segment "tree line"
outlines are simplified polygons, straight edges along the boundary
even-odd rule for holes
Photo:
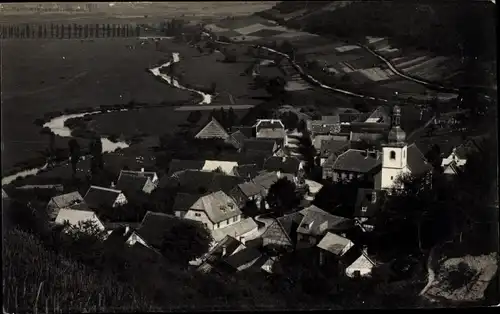
[[[134,27],[130,25],[118,24],[56,24],[52,23],[50,24],[33,24],[11,25],[2,25],[1,32],[1,38],[6,39],[39,39],[44,38],[57,39],[86,38],[103,38],[126,37],[136,37],[141,35],[141,27],[138,25]]]

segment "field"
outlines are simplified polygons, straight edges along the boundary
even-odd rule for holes
[[[2,155],[2,170],[6,170],[19,161],[37,157],[37,151],[46,149],[46,142],[40,134],[40,128],[33,124],[34,119],[43,118],[45,113],[72,108],[92,107],[101,105],[124,104],[133,100],[146,103],[157,103],[163,101],[187,101],[193,98],[193,93],[175,88],[154,79],[145,69],[163,59],[168,57],[168,51],[159,52],[151,45],[133,50],[127,49],[125,45],[133,45],[140,42],[135,39],[97,40],[90,42],[80,42],[80,40],[3,40],[2,91],[3,95],[2,112],[2,141],[4,148]],[[173,52],[187,48],[169,41],[168,46]]]

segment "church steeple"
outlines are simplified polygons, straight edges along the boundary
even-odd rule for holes
[[[401,110],[399,106],[396,104],[393,108],[393,111],[391,121],[391,130],[389,131],[388,138],[388,143],[391,144],[401,144],[405,142],[406,140],[406,134],[400,125],[401,114]]]

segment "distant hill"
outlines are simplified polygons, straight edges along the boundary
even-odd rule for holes
[[[495,4],[487,1],[437,1],[433,2],[363,1],[282,1],[269,10],[258,12],[260,16],[274,20],[293,28],[299,28],[314,33],[325,35],[333,35],[340,38],[354,40],[366,36],[387,37],[401,48],[406,46],[429,51],[442,55],[462,55],[480,58],[484,60],[496,60],[496,27]]]

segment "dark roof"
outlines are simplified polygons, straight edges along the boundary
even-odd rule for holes
[[[273,139],[257,138],[251,138],[253,139],[248,139],[244,140],[244,143],[243,150],[246,151],[264,152],[267,153],[272,154],[275,146],[277,142]]]
[[[260,131],[265,129],[280,130],[284,130],[284,126],[280,122],[279,120],[260,120],[262,121],[258,121],[256,127],[256,132],[260,132]]]
[[[222,191],[226,193],[227,194],[236,186],[241,183],[245,181],[243,178],[235,176],[230,176],[216,173],[213,178],[208,190],[211,192]]]
[[[213,172],[193,170],[187,170],[178,172],[169,178],[163,179],[160,183],[160,187],[179,187],[181,191],[192,193],[215,192],[221,190],[227,193],[234,187],[240,183],[244,182],[243,178],[235,176],[230,176],[225,174]]]
[[[105,222],[103,223],[105,227],[105,228],[109,230],[114,230],[123,227],[127,227],[127,226],[132,229],[136,229],[140,227],[140,223],[132,222]]]
[[[263,254],[256,249],[251,247],[246,247],[245,245],[245,247],[235,253],[230,255],[224,259],[225,262],[232,267],[237,270],[242,266],[247,265],[252,262],[255,263],[262,255]]]
[[[301,162],[300,160],[294,157],[273,157],[268,157],[264,163],[264,169],[270,172],[275,171],[279,171],[285,173],[296,174],[299,170]]]
[[[120,176],[116,185],[116,188],[125,192],[141,192],[149,178],[145,176],[142,177],[140,176],[125,174],[120,175]]]
[[[119,190],[95,186],[91,186],[87,192],[84,198],[86,204],[92,209],[100,209],[101,206],[112,207],[118,196],[122,192]]]
[[[296,231],[303,234],[307,234],[317,236],[321,236],[332,230],[338,230],[336,231],[347,230],[353,226],[353,221],[350,219],[330,214],[314,206],[312,206],[303,211],[304,215],[302,220]]]
[[[431,164],[427,162],[423,154],[422,153],[415,144],[411,144],[407,149],[407,163],[408,167],[413,175],[423,174],[424,173],[428,171],[432,168]]]
[[[185,160],[173,159],[170,164],[169,167],[168,175],[171,175],[176,172],[189,169],[200,170],[202,169],[206,161],[202,160]]]
[[[279,178],[276,172],[263,172],[253,179],[252,182],[263,188],[267,190],[271,187],[271,185],[275,183]]]
[[[237,166],[233,169],[233,173],[237,176],[247,179],[251,179],[257,176],[259,172],[260,168],[255,164],[244,164],[246,165],[241,165]]]
[[[234,126],[231,128],[231,132],[233,133],[237,131],[240,131],[245,137],[250,138],[254,137],[255,135],[255,128],[250,126]]]
[[[243,147],[244,140],[248,138],[240,131],[233,132],[230,136],[228,140],[234,147],[238,149],[242,147]]]
[[[339,120],[341,123],[350,122],[356,121],[362,117],[362,114],[360,113],[339,113]]]
[[[212,263],[219,259],[221,257],[222,257],[223,250],[225,247],[226,253],[227,254],[232,254],[242,243],[234,237],[228,235],[225,237],[215,245],[215,247],[210,250],[202,259],[207,262]]]
[[[128,175],[140,176],[144,176],[148,177],[151,181],[153,181],[156,174],[156,172],[150,171],[141,171],[125,170],[121,170],[120,172],[120,176],[125,174]]]
[[[262,190],[262,187],[259,185],[253,182],[244,182],[246,183],[239,184],[238,187],[242,194],[246,197],[250,197],[261,194]]]
[[[375,157],[363,150],[350,149],[340,155],[333,164],[333,169],[341,171],[347,171],[361,173],[368,173],[372,171],[377,167],[381,166],[381,158]]]
[[[354,215],[356,217],[374,217],[379,211],[381,207],[387,196],[387,192],[383,190],[368,189],[360,188],[358,190],[355,208]],[[373,193],[375,193],[375,199],[373,199]],[[365,207],[365,210],[362,209]]]
[[[326,157],[330,155],[331,154],[335,154],[337,155],[343,152],[350,147],[350,145],[349,141],[327,140],[328,141],[323,141],[321,147],[320,152],[320,156],[322,157]]]
[[[375,123],[383,123],[390,124],[391,120],[390,121],[391,114],[391,110],[388,106],[382,105],[380,106],[379,106],[373,111],[372,112],[366,120],[369,119],[377,119]]]
[[[175,211],[185,211],[191,208],[192,205],[199,199],[201,195],[200,194],[196,194],[178,193],[175,198],[173,209]]]
[[[240,155],[238,160],[238,164],[242,165],[247,164],[253,164],[257,165],[257,168],[262,169],[265,159],[270,155],[269,152],[265,151],[257,151],[249,150],[251,151],[246,151]]]
[[[363,141],[375,142],[375,143],[383,141],[387,136],[387,132],[375,132],[377,133],[371,132],[352,132],[350,135],[350,141],[356,142]]]
[[[309,130],[312,132],[319,134],[335,133],[340,123],[340,119],[338,115],[334,115],[336,116],[324,116],[319,120],[311,120],[307,121],[307,125]]]
[[[161,247],[163,239],[164,234],[170,230],[175,226],[181,221],[186,221],[186,220],[170,215],[162,213],[150,212],[148,211],[144,217],[139,228],[136,231],[139,236],[149,245],[155,248]],[[196,221],[190,221],[193,223],[197,223]]]

